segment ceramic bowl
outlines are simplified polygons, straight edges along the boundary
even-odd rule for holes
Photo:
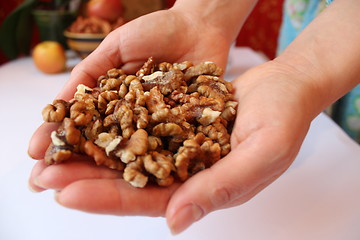
[[[76,52],[81,58],[85,58],[87,56],[98,47],[98,46],[106,36],[106,34],[102,34],[82,33],[77,33],[66,31],[65,30],[64,34],[67,40],[67,44],[69,48]]]

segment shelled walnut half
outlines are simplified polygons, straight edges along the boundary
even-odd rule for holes
[[[73,153],[85,154],[91,156],[96,164],[122,171],[124,180],[136,187],[144,187],[149,183],[154,183],[160,186],[170,186],[175,180],[184,181],[199,171],[210,167],[230,152],[230,136],[232,129],[232,125],[236,115],[237,103],[233,98],[233,86],[221,78],[223,72],[214,62],[205,62],[195,65],[189,61],[171,64],[166,62],[158,63],[151,57],[135,75],[128,75],[121,69],[110,69],[105,75],[98,77],[98,86],[91,88],[80,84],[78,90],[71,101],[57,100],[45,107],[43,111],[44,121],[62,123],[59,128],[51,134],[51,143],[46,153],[45,160],[46,164],[56,164],[69,160]]]

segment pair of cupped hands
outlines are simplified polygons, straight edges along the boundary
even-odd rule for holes
[[[307,114],[310,103],[304,94],[310,89],[301,80],[299,72],[281,62],[273,60],[251,69],[232,82],[235,89],[235,97],[239,104],[235,123],[231,137],[232,151],[210,168],[200,172],[183,183],[176,183],[168,187],[148,186],[142,189],[135,188],[120,178],[122,173],[92,164],[83,157],[78,157],[62,164],[47,166],[42,159],[50,141],[50,132],[56,128],[55,124],[45,123],[36,130],[30,142],[29,153],[32,158],[39,160],[33,168],[29,182],[31,189],[38,192],[48,189],[54,189],[56,193],[56,200],[63,206],[88,212],[123,216],[124,215],[165,216],[170,228],[175,235],[212,211],[239,205],[249,200],[280,176],[290,165],[296,156],[309,127],[312,118]],[[75,67],[68,82],[56,97],[69,100],[73,97],[77,85],[81,83],[92,87],[96,85],[97,78],[111,68],[121,68],[129,72],[134,72],[152,55],[157,61],[178,62],[189,60],[195,63],[206,61],[212,61],[225,68],[231,41],[225,38],[222,29],[210,26],[205,20],[172,10],[165,10],[146,15],[124,25],[110,34],[95,51]]]

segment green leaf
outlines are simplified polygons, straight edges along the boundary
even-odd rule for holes
[[[16,29],[16,44],[20,54],[30,55],[31,42],[33,34],[33,30],[34,28],[32,14],[32,9],[24,9],[18,20],[18,23]]]
[[[72,0],[54,0],[53,2],[55,10],[56,9],[66,9],[66,8],[71,1]]]
[[[37,1],[35,0],[27,0],[14,10],[4,21],[0,29],[0,47],[3,51],[6,57],[10,59],[16,58],[20,54],[23,49],[19,49],[17,37],[24,36],[18,33],[18,29],[22,29],[22,31],[26,31],[23,29],[31,29],[32,23],[31,21],[25,21],[31,17],[31,11]],[[23,38],[24,44],[30,44],[31,38]],[[30,41],[27,43],[25,41]]]

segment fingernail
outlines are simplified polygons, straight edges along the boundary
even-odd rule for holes
[[[35,177],[37,178],[34,178],[34,184],[40,188],[45,189],[47,189],[45,186],[44,187],[39,178],[40,177]]]
[[[183,207],[176,212],[170,221],[169,226],[173,235],[179,234],[187,228],[194,222],[200,219],[203,215],[203,210],[199,207],[197,205],[191,204]]]
[[[36,193],[40,192],[42,191],[38,188],[33,188],[35,187],[30,184],[28,184],[28,187],[30,191]]]
[[[54,200],[60,204],[61,204],[59,199],[60,191],[55,191],[54,194]]]

